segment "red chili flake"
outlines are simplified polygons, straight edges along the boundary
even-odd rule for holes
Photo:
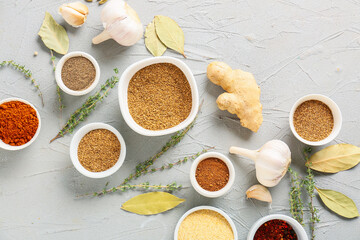
[[[286,221],[275,219],[276,220],[271,220],[266,222],[260,226],[256,233],[255,232],[254,240],[296,240],[298,239],[296,234],[293,228]]]

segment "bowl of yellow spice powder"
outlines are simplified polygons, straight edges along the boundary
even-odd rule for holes
[[[175,58],[169,57],[153,57],[136,62],[127,68],[123,73],[119,82],[119,102],[122,115],[127,124],[136,132],[142,135],[149,136],[159,136],[173,133],[182,129],[189,125],[195,119],[199,106],[199,98],[198,91],[195,79],[189,67],[183,62]]]
[[[334,140],[340,131],[342,124],[342,117],[340,109],[336,103],[328,97],[320,94],[310,94],[312,95],[307,95],[299,99],[293,106],[290,112],[289,119],[290,127],[295,137],[302,142],[308,145],[315,146],[319,146],[324,145]]]
[[[126,151],[125,141],[119,132],[113,127],[107,124],[101,123],[92,123],[86,125],[77,131],[71,142],[70,149],[70,156],[73,164],[78,171],[84,175],[91,178],[102,178],[110,176],[118,170],[122,165],[125,159]]]
[[[199,206],[189,210],[181,217],[176,226],[174,234],[174,240],[238,240],[238,234],[234,223],[230,217],[223,211],[217,208],[209,206]]]

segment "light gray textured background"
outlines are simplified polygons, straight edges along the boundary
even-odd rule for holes
[[[206,199],[195,192],[191,187],[188,174],[191,162],[170,170],[139,178],[134,183],[149,181],[156,184],[174,181],[189,187],[174,194],[188,200],[177,208],[164,214],[148,217],[128,213],[120,209],[121,204],[140,192],[115,193],[101,198],[76,198],[77,195],[102,189],[107,180],[112,187],[118,183],[134,169],[135,165],[157,152],[170,137],[143,137],[131,130],[123,120],[119,110],[116,88],[85,122],[89,123],[99,121],[111,124],[121,132],[127,144],[128,153],[123,167],[111,177],[99,180],[86,178],[75,170],[69,158],[69,146],[71,135],[49,144],[49,140],[54,136],[70,114],[81,105],[86,97],[75,97],[64,95],[66,108],[61,118],[57,109],[56,87],[48,52],[37,35],[46,10],[50,12],[58,22],[66,26],[70,39],[70,51],[78,50],[88,52],[98,60],[101,68],[101,83],[111,76],[113,67],[117,67],[122,71],[130,64],[150,56],[145,47],[142,40],[132,47],[123,47],[111,40],[96,46],[91,45],[91,39],[103,30],[100,21],[101,8],[95,3],[87,3],[90,11],[87,23],[77,30],[66,24],[57,13],[57,8],[66,1],[52,0],[0,0],[0,60],[14,60],[30,68],[44,93],[45,107],[41,107],[40,100],[28,82],[18,73],[11,69],[0,69],[0,98],[21,97],[30,101],[38,107],[43,121],[42,129],[38,139],[30,148],[16,152],[0,151],[0,240],[23,239],[123,239],[130,240],[171,239],[177,221],[184,212],[193,207],[201,205],[216,206],[229,214],[236,224],[240,239],[245,239],[251,225],[260,217],[272,213],[289,214],[288,194],[289,190],[289,179],[288,174],[277,187],[271,188],[273,203],[271,207],[264,203],[244,199],[246,189],[257,182],[253,164],[247,160],[230,155],[236,169],[236,181],[231,192],[219,199]],[[175,19],[185,32],[187,60],[169,50],[165,54],[185,61],[195,74],[201,97],[204,101],[203,110],[196,125],[176,148],[172,149],[157,162],[156,166],[173,161],[201,150],[205,146],[215,146],[217,151],[227,154],[229,146],[234,145],[255,149],[273,138],[284,140],[291,146],[294,168],[304,173],[304,161],[301,155],[303,145],[294,138],[288,126],[288,113],[293,103],[301,96],[311,93],[321,93],[329,96],[339,104],[343,114],[343,127],[336,141],[359,145],[360,75],[360,0],[261,0],[238,1],[234,0],[130,0],[129,4],[136,10],[145,26],[157,14],[167,15]],[[241,127],[235,116],[219,110],[214,100],[224,91],[206,79],[206,65],[213,60],[224,60],[233,67],[252,72],[261,86],[264,120],[259,132],[255,134]],[[360,239],[359,219],[347,220],[331,213],[316,199],[315,204],[320,210],[321,223],[317,225],[317,239]],[[316,174],[317,186],[341,191],[350,197],[360,206],[360,167],[332,175]],[[39,51],[38,57],[33,56],[34,51]]]

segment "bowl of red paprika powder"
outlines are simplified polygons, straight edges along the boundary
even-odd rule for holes
[[[36,139],[40,131],[41,125],[41,120],[40,115],[36,108],[32,104],[27,101],[23,99],[17,98],[8,98],[0,101],[0,148],[7,150],[18,150],[23,149],[31,145]]]
[[[206,197],[212,198],[216,198],[222,196],[228,192],[231,188],[234,182],[235,178],[235,172],[234,167],[232,163],[229,158],[222,154],[217,152],[208,152],[203,154],[196,158],[191,167],[190,172],[190,177],[191,183],[194,189],[200,194]]]
[[[288,216],[281,214],[273,214],[260,218],[258,221],[254,223],[250,230],[248,235],[247,240],[257,240],[272,239],[295,240],[308,240],[308,237],[303,227],[294,219]]]

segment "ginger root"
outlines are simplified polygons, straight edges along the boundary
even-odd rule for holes
[[[262,110],[262,106],[260,102],[260,89],[251,73],[243,71],[239,69],[233,70],[230,66],[223,62],[218,62],[216,61],[209,64],[207,70],[207,76],[211,82],[222,87],[227,92],[220,95],[216,100],[219,109],[228,111],[233,114],[235,114],[240,118],[240,122],[242,126],[247,128],[254,132],[257,132],[263,121]]]

